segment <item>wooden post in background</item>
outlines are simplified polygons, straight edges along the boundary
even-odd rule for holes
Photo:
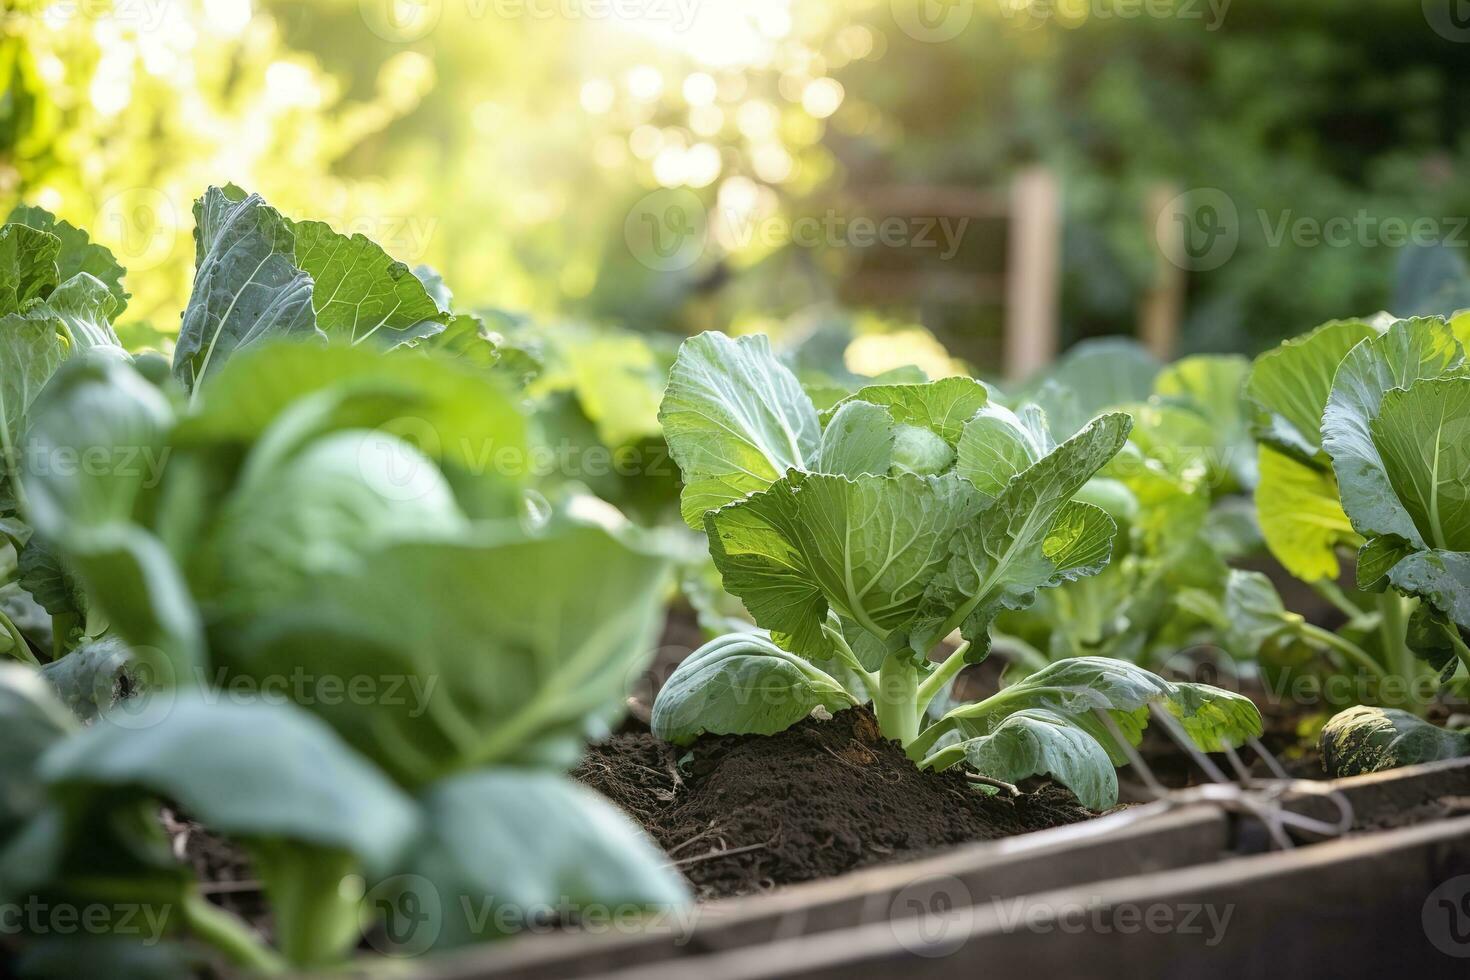
[[[1138,318],[1139,341],[1161,361],[1169,361],[1175,354],[1184,302],[1186,281],[1185,272],[1176,258],[1183,255],[1182,229],[1175,220],[1160,220],[1179,192],[1176,186],[1160,183],[1152,188],[1147,197],[1145,215],[1149,240],[1154,243],[1155,265],[1153,281],[1141,299]]]
[[[1061,246],[1060,188],[1056,175],[1043,167],[1034,167],[1017,173],[1012,183],[1006,283],[1006,303],[1004,349],[1004,373],[1009,380],[1022,380],[1055,360],[1059,344],[1058,310],[1060,286]]]

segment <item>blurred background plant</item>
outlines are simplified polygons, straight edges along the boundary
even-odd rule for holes
[[[262,193],[285,212],[367,234],[404,262],[438,267],[462,303],[683,333],[705,328],[781,331],[783,322],[809,323],[811,308],[840,311],[861,336],[923,327],[982,370],[995,369],[1000,315],[987,297],[935,288],[873,290],[895,259],[859,243],[847,224],[874,187],[1002,189],[1017,168],[1042,163],[1058,175],[1064,201],[1062,340],[1131,331],[1157,264],[1150,193],[1218,189],[1233,210],[1238,244],[1221,265],[1188,270],[1180,349],[1254,352],[1312,322],[1389,306],[1396,254],[1383,220],[1429,218],[1434,236],[1467,240],[1455,217],[1470,214],[1470,105],[1462,97],[1466,48],[1421,5],[1392,0],[1274,2],[999,0],[941,5],[922,0],[626,0],[316,0],[8,0],[0,49],[0,197],[40,204],[93,231],[130,271],[125,342],[175,331],[192,263],[190,202],[207,184],[229,180]],[[698,254],[678,268],[648,268],[628,239],[652,192],[687,195],[716,215]],[[1004,265],[1004,222],[974,220],[950,261],[978,279]],[[1331,219],[1352,223],[1341,242],[1315,245],[1292,230],[1303,219],[1319,230]],[[806,215],[822,226],[814,239],[793,241],[791,221]],[[869,374],[913,358],[901,355],[868,366]]]

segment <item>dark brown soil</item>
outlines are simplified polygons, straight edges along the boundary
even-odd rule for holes
[[[827,722],[808,719],[775,736],[707,736],[688,749],[675,748],[646,733],[624,732],[593,748],[574,776],[615,801],[647,828],[687,876],[701,900],[745,894],[784,884],[833,876],[866,865],[913,857],[967,841],[993,839],[1075,822],[1092,817],[1066,790],[1048,785],[1018,798],[986,795],[957,772],[920,772],[897,744],[881,737],[871,713],[864,708],[841,712]]]
[[[239,917],[253,927],[269,942],[274,937],[269,908],[261,884],[256,877],[244,851],[238,844],[208,830],[198,823],[166,808],[161,817],[175,855],[191,868],[200,883],[200,891],[207,899]]]

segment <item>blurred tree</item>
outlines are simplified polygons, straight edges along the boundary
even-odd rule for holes
[[[350,97],[314,56],[284,47],[276,22],[253,13],[250,0],[175,0],[167,3],[22,1],[5,3],[0,58],[0,201],[38,203],[94,233],[129,270],[130,301],[126,322],[174,332],[193,267],[191,203],[208,184],[232,181],[263,193],[292,216],[322,217],[394,244],[384,216],[405,212],[409,202],[396,181],[337,176],[333,169],[351,149],[411,110],[433,81],[432,64],[413,54],[385,59],[376,69],[372,89]]]
[[[1387,305],[1395,252],[1382,221],[1427,217],[1442,236],[1469,212],[1470,104],[1463,99],[1465,50],[1416,3],[1364,0],[1347,7],[1327,0],[961,0],[646,0],[628,5],[558,0],[177,0],[168,3],[7,0],[0,46],[0,196],[37,202],[94,231],[131,270],[129,321],[173,330],[191,270],[190,203],[206,184],[230,180],[261,192],[285,211],[370,235],[401,260],[439,267],[461,302],[620,322],[639,329],[767,326],[812,306],[870,299],[875,249],[857,244],[845,224],[873,186],[1003,187],[1016,167],[1042,161],[1063,174],[1067,218],[1063,315],[1071,337],[1132,330],[1138,300],[1154,273],[1154,235],[1144,207],[1155,187],[1218,191],[1237,242],[1223,261],[1189,263],[1187,349],[1255,348],[1319,320]],[[927,322],[958,348],[988,358],[995,311],[979,301],[931,294],[897,299],[880,323]],[[971,224],[956,263],[999,264],[1001,224]],[[1335,218],[1349,227],[1328,245],[1302,238]],[[815,221],[816,235],[794,235],[797,220]]]

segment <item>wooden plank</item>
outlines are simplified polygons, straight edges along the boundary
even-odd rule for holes
[[[498,948],[474,950],[439,962],[425,975],[446,980],[576,977],[606,970],[644,968],[656,963],[851,927],[940,905],[963,906],[1051,888],[1216,860],[1228,843],[1228,822],[1214,807],[1189,807],[1138,823],[1124,813],[1072,826],[958,847],[930,858],[861,870],[832,879],[787,887],[775,893],[701,905],[692,934],[683,934],[674,920],[654,932],[623,936],[590,936],[573,932],[517,940]]]
[[[860,980],[901,975],[907,980],[975,976],[1069,976],[1083,971],[1090,977],[1188,976],[1191,980],[1238,980],[1242,977],[1347,976],[1466,977],[1466,959],[1447,956],[1445,946],[1470,953],[1470,937],[1460,943],[1438,919],[1432,896],[1470,871],[1470,816],[1298,849],[1030,895],[1010,902],[989,902],[931,917],[903,919],[606,976],[620,980],[673,980],[693,975],[705,980],[796,978],[803,980]]]
[[[1470,758],[1444,760],[1370,774],[1333,780],[1324,784],[1340,792],[1352,807],[1357,827],[1375,828],[1392,822],[1445,796],[1470,796]],[[1337,806],[1328,797],[1313,795],[1298,795],[1290,798],[1289,809],[1302,815],[1329,822],[1337,821],[1339,814]],[[1242,848],[1247,851],[1266,849],[1264,834],[1257,834]]]
[[[1345,793],[1357,807],[1372,804],[1402,806],[1415,805],[1427,798],[1470,791],[1470,757],[1442,760],[1329,781],[1328,785]]]
[[[1179,192],[1173,185],[1162,184],[1154,187],[1148,195],[1144,215],[1149,238],[1154,244],[1154,270],[1153,281],[1142,297],[1139,308],[1138,329],[1140,342],[1162,361],[1173,359],[1177,348],[1179,328],[1183,313],[1186,284],[1185,271],[1174,258],[1183,254],[1182,229],[1174,221],[1160,221],[1161,217]]]
[[[1039,167],[1021,171],[1014,177],[1007,263],[1007,292],[1004,355],[1005,376],[1012,381],[1023,380],[1055,360],[1059,344],[1058,307],[1059,303],[1061,251],[1061,207],[1059,181],[1049,170]]]

